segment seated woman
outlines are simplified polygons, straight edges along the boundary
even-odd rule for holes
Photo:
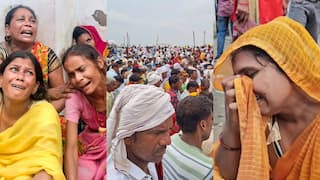
[[[73,40],[73,45],[80,44],[86,44],[91,45],[91,46],[96,48],[96,49],[104,59],[106,59],[108,54],[107,43],[103,40],[102,39],[99,34],[95,27],[90,25],[83,25],[81,26],[76,26],[73,31],[72,36]]]
[[[65,153],[65,171],[67,179],[88,180],[100,180],[105,178],[106,174],[106,99],[107,83],[105,73],[105,64],[97,51],[91,45],[75,45],[68,49],[65,53],[62,60],[72,86],[78,90],[74,93],[71,93],[69,98],[66,100],[65,117],[67,120]],[[85,128],[79,135],[79,140],[83,151],[78,151],[78,125],[79,119],[83,120],[87,126]]]
[[[58,112],[62,111],[64,107],[64,103],[68,93],[72,91],[69,86],[64,84],[62,64],[53,50],[47,46],[40,42],[36,40],[38,24],[38,21],[35,13],[30,7],[22,5],[18,5],[10,10],[7,14],[5,18],[5,42],[0,43],[0,63],[10,54],[16,51],[20,51],[20,50],[32,52],[32,53],[37,59],[41,65],[43,74],[44,81],[48,87],[48,99],[54,106]]]
[[[44,100],[46,95],[46,88],[43,80],[41,67],[35,56],[28,52],[22,51],[11,53],[0,66],[0,87],[1,85],[0,115],[0,179],[37,179],[41,180],[52,179],[65,179],[62,170],[62,148],[61,131],[59,121],[59,117],[53,106]]]
[[[219,174],[226,179],[320,179],[320,130],[320,70],[320,48],[302,25],[286,17],[279,17],[269,23],[254,28],[239,37],[226,51],[220,58],[215,67],[215,77],[226,76],[222,83],[226,96],[226,120],[215,157],[217,167],[215,175],[215,180]]]

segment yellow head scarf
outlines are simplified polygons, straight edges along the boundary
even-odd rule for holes
[[[303,26],[296,22],[286,17],[279,17],[268,23],[255,27],[248,31],[237,39],[223,54],[217,63],[214,72],[216,78],[215,83],[215,87],[222,91],[222,87],[220,83],[221,78],[226,77],[233,74],[231,62],[231,53],[244,46],[253,45],[262,49],[269,54],[272,58],[282,69],[293,82],[311,97],[320,102],[320,48]]]

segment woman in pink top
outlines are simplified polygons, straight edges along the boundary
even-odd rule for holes
[[[70,82],[78,91],[74,93],[70,94],[69,98],[66,100],[65,117],[67,121],[66,135],[65,156],[64,160],[65,172],[67,179],[84,180],[98,180],[105,179],[106,175],[106,137],[105,133],[106,129],[106,89],[105,64],[98,52],[94,48],[89,45],[76,45],[68,49],[65,53],[62,60],[65,69],[69,77]],[[78,125],[79,119],[83,120],[87,126],[85,128],[78,136]],[[82,148],[78,149],[79,141]]]

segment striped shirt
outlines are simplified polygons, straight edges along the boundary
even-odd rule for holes
[[[191,180],[206,180],[213,179],[213,173],[212,175],[213,165],[213,159],[202,152],[202,150],[194,146],[190,145],[186,143],[180,138],[179,134],[172,135],[172,143],[168,146],[165,154],[162,161],[163,167],[163,171],[164,179],[173,180],[182,180],[186,179]]]

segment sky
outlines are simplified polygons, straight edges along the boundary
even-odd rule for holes
[[[195,41],[195,45],[201,45],[210,43],[213,44],[214,8],[214,0],[107,0],[107,39],[114,41],[119,45],[123,44],[127,44],[127,33],[128,35],[130,45],[154,45],[159,44],[182,45],[188,45],[193,46]]]

